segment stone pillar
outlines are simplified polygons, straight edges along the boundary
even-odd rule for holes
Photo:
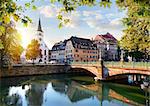
[[[100,61],[102,72],[102,80],[105,76],[104,75],[104,65],[103,60]]]

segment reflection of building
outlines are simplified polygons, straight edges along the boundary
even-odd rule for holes
[[[118,60],[118,55],[117,46],[117,42],[116,38],[112,37],[114,36],[109,33],[102,35],[97,35],[94,40],[95,45],[96,44],[99,51],[99,56],[100,60],[101,58],[105,60]]]
[[[68,38],[66,45],[65,50],[66,61],[69,62],[73,62],[73,61],[77,62],[81,61],[79,62],[93,62],[98,60],[98,51],[96,47],[90,39],[81,38],[75,37],[72,36],[69,40]]]
[[[28,92],[26,96],[28,100],[29,104],[28,102],[28,106],[42,106],[43,100],[44,91],[46,90],[47,84],[33,83],[32,82],[31,88]]]
[[[35,62],[46,63],[49,61],[49,50],[47,46],[44,41],[43,37],[44,37],[43,31],[41,26],[41,22],[39,18],[38,29],[37,30],[36,39],[39,41],[40,45],[41,53],[41,57],[37,58]]]
[[[74,82],[72,82],[69,86],[68,84],[67,95],[69,98],[71,102],[77,102],[85,99],[90,98],[94,96],[93,93],[90,92],[85,90],[84,88],[80,87],[78,83]]]
[[[80,87],[81,85],[73,81],[73,82],[65,84],[65,82],[63,81],[53,81],[52,84],[53,89],[57,92],[62,93],[67,95],[71,102],[77,102],[81,100],[89,98],[93,96],[93,92],[92,94],[89,90],[87,91],[82,87]]]
[[[53,81],[52,84],[53,89],[57,92],[62,93],[64,93],[65,94],[67,90],[67,86],[64,81]]]

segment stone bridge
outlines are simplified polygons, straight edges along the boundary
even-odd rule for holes
[[[85,72],[89,72],[95,75],[95,79],[98,80],[104,80],[110,78],[111,76],[115,76],[117,79],[122,77],[119,75],[131,74],[135,74],[146,75],[150,76],[150,62],[144,63],[137,63],[139,62],[133,63],[129,62],[125,63],[117,62],[106,62],[102,63],[98,62],[92,62],[88,63],[84,62],[83,63],[79,62],[75,63],[72,63],[68,65],[60,64],[37,64],[33,66],[32,64],[21,65],[13,66],[13,68],[9,69],[7,67],[2,69],[2,71],[0,68],[0,77],[18,76],[33,75],[50,74],[63,73],[67,73],[78,72],[75,70],[71,70],[74,69],[83,69],[87,71]]]
[[[97,77],[94,78],[101,79],[102,79],[102,69],[100,65],[99,66],[97,65],[87,65],[83,64],[85,65],[75,64],[77,65],[71,65],[71,68],[76,69],[83,69],[88,71]]]
[[[108,64],[110,65],[104,63],[100,64],[101,63],[91,63],[85,64],[85,63],[83,64],[79,63],[81,64],[77,63],[71,64],[71,68],[75,68],[82,69],[86,70],[90,72],[97,77],[94,78],[97,80],[106,80],[104,79],[108,78],[112,76],[115,76],[129,74],[135,74],[146,75],[150,76],[150,65],[148,62],[145,66],[145,63],[143,68],[143,66],[135,66],[137,65],[132,66],[132,65],[130,62],[131,65],[128,64],[128,66],[124,66],[126,65],[119,63],[121,62],[116,62],[116,65],[112,65]]]

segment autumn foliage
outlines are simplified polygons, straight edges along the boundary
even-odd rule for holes
[[[29,45],[27,46],[26,55],[26,59],[29,60],[33,60],[33,64],[34,62],[34,60],[39,57],[40,57],[41,52],[40,54],[41,50],[40,49],[40,45],[38,41],[34,39],[33,39]]]

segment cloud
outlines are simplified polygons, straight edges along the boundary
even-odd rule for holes
[[[65,27],[78,28],[82,25],[84,24],[82,23],[86,23],[86,20],[88,20],[92,18],[96,20],[104,19],[103,18],[103,16],[101,15],[99,10],[95,11],[94,12],[92,11],[80,11],[82,12],[78,11],[74,11],[71,13],[66,15],[68,16],[64,17],[70,19],[70,22],[64,26],[67,26]]]
[[[83,16],[88,17],[95,17],[97,19],[102,19],[104,17],[101,15],[101,11],[99,10],[95,10],[97,11],[83,11]]]
[[[90,28],[94,28],[96,30],[101,33],[102,32],[108,32],[112,33],[110,32],[120,33],[122,31],[123,27],[123,26],[120,20],[123,16],[122,13],[117,13],[119,14],[113,13],[109,13],[104,15],[100,10],[90,11],[85,10],[83,11],[74,11],[70,13],[63,13],[64,20],[65,19],[69,19],[71,21],[68,23],[63,25],[67,28],[79,28],[83,25],[89,26]],[[39,8],[41,15],[42,13],[45,17],[52,18],[56,18],[59,11],[59,7],[55,5],[48,5],[46,6],[41,7]]]
[[[82,23],[81,17],[81,13],[79,11],[75,11],[71,13],[69,13],[64,15],[64,18],[68,19],[71,21],[69,23],[65,24],[64,23],[65,27],[78,28]]]
[[[48,18],[52,18],[56,17],[59,10],[58,6],[54,5],[51,4],[51,5],[44,6],[40,7],[39,8],[40,13],[44,15],[44,16]]]
[[[74,11],[70,13],[63,13],[63,17],[64,19],[68,19],[71,21],[68,23],[63,25],[66,27],[69,28],[77,28],[82,23],[81,20],[81,16],[80,18],[81,15],[79,11]],[[44,15],[45,17],[50,18],[56,18],[59,12],[60,8],[59,6],[53,5],[46,5],[48,6],[43,6],[39,8],[40,13]]]
[[[113,34],[113,35],[119,39],[121,38],[117,35],[121,35],[123,33],[121,33],[123,29],[123,26],[120,20],[120,18],[112,19],[114,20],[100,19],[95,19],[94,17],[94,20],[91,16],[91,18],[86,18],[85,21],[88,26],[95,29],[96,30],[100,33],[104,33],[109,32]]]
[[[110,19],[121,18],[123,18],[127,16],[126,13],[127,15],[127,11],[124,11],[120,12],[110,13],[106,14],[106,17]]]

